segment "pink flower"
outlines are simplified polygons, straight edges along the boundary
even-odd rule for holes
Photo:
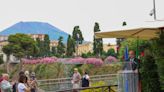
[[[87,58],[86,60],[86,64],[92,64],[97,66],[101,66],[103,63],[103,61],[101,59],[97,58]]]
[[[81,57],[75,57],[77,58],[72,58],[69,60],[67,62],[75,64],[84,64],[85,63],[85,59]]]
[[[57,58],[53,57],[44,57],[46,58],[42,58],[32,59],[22,59],[24,64],[37,64],[41,63],[42,64],[46,64],[53,63],[57,61]]]
[[[105,60],[106,63],[115,62],[119,61],[118,60],[118,59],[112,56],[108,56]]]

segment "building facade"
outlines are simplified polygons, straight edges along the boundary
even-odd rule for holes
[[[88,43],[84,43],[82,44],[76,45],[76,55],[82,55],[84,53],[93,52],[93,48],[92,50],[93,46],[91,42],[86,42]]]
[[[45,34],[27,34],[36,41],[37,37],[38,38],[42,41],[44,41]]]
[[[90,52],[92,53],[93,51],[93,43],[91,42],[86,42],[88,43],[80,44],[77,46],[76,47],[76,55],[83,55],[81,54]],[[110,48],[111,50],[111,48],[115,50],[116,53],[117,49],[117,46],[116,45],[104,44],[103,45],[103,49],[106,53]]]
[[[117,45],[105,44],[103,44],[103,49],[106,53],[109,49],[114,49],[116,53],[117,51]]]

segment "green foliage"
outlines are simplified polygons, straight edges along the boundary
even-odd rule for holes
[[[43,41],[41,41],[38,37],[36,40],[37,45],[39,49],[38,53],[36,53],[35,57],[39,57],[43,56],[44,50],[44,45]]]
[[[112,64],[104,65],[100,67],[97,67],[93,65],[89,64],[84,64],[80,67],[79,67],[83,72],[83,70],[87,70],[90,76],[91,75],[99,75],[108,74],[112,74],[117,73],[117,71],[121,70],[122,66],[119,62],[118,64]]]
[[[142,88],[142,92],[160,92],[160,85],[158,72],[156,62],[155,64],[155,60],[153,56],[152,56],[150,51],[148,50],[145,51],[145,56],[142,62],[141,63],[141,67],[140,71],[141,75]]]
[[[122,68],[121,64],[112,64],[106,65],[99,67],[93,66],[95,65],[87,64],[82,64],[84,65],[80,64],[78,65],[70,64],[55,63],[51,64],[44,64],[24,65],[24,70],[27,70],[32,72],[33,70],[36,74],[37,79],[50,79],[61,78],[72,77],[73,73],[74,69],[73,71],[74,68],[78,68],[79,71],[82,76],[83,73],[81,72],[86,71],[87,71],[90,76],[96,75],[109,74],[117,73],[117,71],[118,71]],[[12,78],[16,78],[18,73],[18,69],[17,65],[15,66],[14,67],[10,73],[10,74]],[[0,69],[1,71],[2,69],[4,74],[4,68]]]
[[[104,81],[97,81],[99,82],[92,83],[91,86],[92,87],[102,86],[106,85]],[[80,91],[81,92],[93,92],[93,89],[86,89],[88,90]],[[94,92],[101,92],[102,90],[102,88],[97,88],[99,89],[94,89]],[[104,92],[108,92],[108,90],[106,91],[102,91]]]
[[[161,30],[160,34],[159,32],[158,35],[159,33],[159,38],[157,38],[150,42],[149,46],[152,47],[150,49],[155,57],[156,58],[156,62],[158,66],[158,71],[160,76],[160,80],[162,84],[164,81],[164,70],[163,72],[164,68],[164,61],[163,63],[164,59],[164,56],[163,58],[164,54],[164,48],[163,50],[164,46],[164,39],[163,41],[164,37],[164,30]],[[164,86],[162,85],[161,85],[163,90],[164,90]]]
[[[4,63],[3,59],[3,55],[0,55],[0,64],[3,64]]]
[[[102,38],[96,39],[94,35],[93,48],[94,54],[99,55],[101,55],[103,50],[103,43]],[[99,25],[96,21],[94,28],[94,32],[99,32],[100,30]]]
[[[51,56],[50,55],[50,40],[48,35],[46,34],[43,41],[42,40],[38,38],[36,39],[37,45],[39,49],[38,53],[34,55],[37,57]]]
[[[75,26],[73,30],[72,37],[76,42],[78,44],[82,44],[84,39],[81,31],[79,27],[80,26]]]
[[[125,48],[127,45],[129,50],[133,50],[136,51],[140,49],[137,49],[137,42],[138,44],[138,48],[140,44],[141,45],[147,44],[146,43],[146,41],[145,40],[137,39],[133,38],[135,39],[129,38],[131,39],[127,39],[122,42],[121,41],[121,46],[119,52],[120,57],[121,57],[125,54],[124,53]]]
[[[4,62],[5,68],[7,73],[9,73],[9,69],[8,64],[10,56],[12,53],[12,47],[11,49],[12,45],[10,43],[9,45],[5,45],[2,49],[2,51],[6,54],[7,58],[6,62]],[[3,61],[3,58],[0,60]],[[3,63],[3,62],[2,61],[2,63]]]
[[[82,53],[81,57],[86,58],[88,57],[86,53]]]
[[[11,46],[13,45],[10,44],[5,46],[2,48],[2,51],[9,57],[10,56],[12,52],[11,53],[12,49]]]
[[[57,47],[52,47],[52,52],[51,53],[56,56],[57,52]]]
[[[67,50],[66,55],[69,56],[73,56],[73,55],[75,51],[75,41],[69,34],[67,42]]]
[[[35,68],[32,69],[32,66],[29,66],[30,69],[31,67],[32,71],[34,71],[36,74],[37,78],[42,79],[47,79],[58,78],[62,78],[66,76],[64,70],[65,66],[64,68],[64,64],[60,63],[56,63],[52,64],[41,64],[33,67]]]
[[[9,55],[11,54],[18,58],[19,60],[20,58],[20,71],[22,68],[22,63],[21,58],[27,57],[34,56],[34,55],[37,51],[38,49],[36,45],[36,42],[29,36],[25,34],[23,34],[17,33],[19,34],[11,35],[9,36],[8,40],[9,44],[8,44],[5,46],[4,46],[2,50],[3,50],[5,54],[7,54],[8,59],[7,62],[9,59]],[[7,72],[9,72],[7,67],[6,65]]]
[[[89,52],[87,53],[82,53],[82,55],[80,55],[84,58],[95,57],[94,53]]]
[[[151,43],[151,49],[156,57],[160,57],[164,56],[164,48],[163,50],[164,46],[164,39],[163,41],[164,37],[164,30],[159,33],[157,34],[159,34],[159,38],[154,39]]]
[[[115,50],[112,48],[111,48],[107,51],[106,55],[109,56],[116,56]]]
[[[36,44],[36,43],[32,38],[27,35],[23,34],[16,34],[14,35],[10,35],[8,39],[9,44],[4,47],[4,49],[7,47],[10,53],[17,57],[18,58],[22,58],[26,56],[29,57],[27,56],[31,56],[37,51],[35,51],[37,47]]]
[[[63,41],[63,37],[59,37],[58,41],[57,52],[59,56],[59,57],[63,57],[65,53],[65,46],[63,42],[61,41]]]
[[[10,75],[10,79],[14,79],[17,78],[18,71],[19,65],[17,63],[12,69],[12,71],[8,74]],[[16,77],[15,75],[16,73]]]
[[[156,61],[158,67],[158,71],[160,78],[160,80],[161,84],[164,82],[164,59],[162,58],[158,59]],[[164,85],[161,85],[162,90],[163,89],[164,91]]]
[[[46,34],[44,38],[44,54],[45,56],[49,56],[50,52],[50,40],[48,35]]]

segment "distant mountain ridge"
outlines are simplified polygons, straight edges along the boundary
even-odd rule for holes
[[[61,35],[63,38],[63,40],[66,44],[67,40],[69,34],[61,30],[56,27],[51,25],[51,24],[43,22],[19,22],[6,29],[0,32],[0,35],[9,35],[18,33],[31,34],[48,34],[50,38],[50,40],[58,40],[58,39]]]

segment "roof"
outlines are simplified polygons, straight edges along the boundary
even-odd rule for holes
[[[158,37],[158,34],[156,33],[160,32],[161,29],[164,29],[164,26],[161,26],[157,27],[142,27],[138,28],[124,29],[111,31],[105,32],[96,32],[95,35],[96,38],[136,38],[147,39],[151,39],[155,37]]]

